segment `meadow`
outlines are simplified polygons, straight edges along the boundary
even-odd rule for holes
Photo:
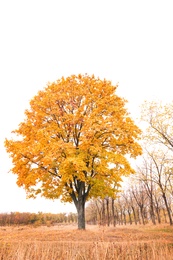
[[[0,260],[94,260],[140,260],[144,259],[155,260],[169,260],[173,259],[173,227],[166,225],[160,225],[154,226],[149,224],[144,226],[136,225],[138,226],[132,225],[111,227],[87,225],[86,230],[77,230],[77,225],[62,225],[48,226],[40,226],[36,227],[30,226],[10,226],[0,227]]]

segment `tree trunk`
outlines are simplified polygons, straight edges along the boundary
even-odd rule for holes
[[[112,215],[113,225],[115,228],[116,224],[115,214],[114,203],[114,198],[112,198],[112,205],[111,203],[112,209]]]
[[[83,229],[84,231],[85,227],[85,201],[84,203],[81,199],[80,201],[79,199],[77,207],[75,208],[77,208],[78,218],[78,229],[81,229],[79,230]]]
[[[110,226],[110,218],[109,205],[109,197],[105,198],[106,202],[106,206],[107,216],[107,226]]]
[[[102,203],[102,216],[101,225],[105,226],[106,220],[105,207],[105,202],[103,198]]]
[[[102,217],[102,208],[99,208],[99,206],[97,202],[97,199],[96,201],[97,215],[97,221],[99,224],[100,225],[101,225]]]
[[[131,206],[133,213],[135,224],[136,226],[137,224],[137,219],[135,211],[135,208],[132,206]]]
[[[162,208],[163,214],[164,216],[164,220],[166,224],[167,222],[167,218],[166,213],[164,208]]]
[[[173,222],[170,209],[168,205],[167,198],[165,194],[165,193],[162,194],[165,204],[169,219],[170,225],[173,225]]]
[[[143,207],[140,207],[140,211],[142,222],[143,225],[145,225],[145,220]]]
[[[160,210],[161,209],[155,208],[158,222],[160,225],[161,223]]]
[[[137,213],[138,221],[141,226],[141,224],[140,211],[138,208]]]
[[[128,210],[129,222],[131,226],[132,224],[132,219],[130,209],[128,208],[127,212]]]
[[[127,222],[126,220],[126,217],[125,210],[123,210],[123,216],[125,226]]]
[[[160,210],[159,204],[157,200],[155,198],[155,204],[154,205],[157,217],[157,220],[159,224],[161,223]]]
[[[153,224],[156,225],[156,223],[154,211],[153,201],[151,199],[150,204],[150,213],[151,219]]]
[[[90,190],[91,186],[88,186],[87,191],[85,191],[85,182],[79,181],[78,181],[76,185],[77,185],[78,197],[73,190],[70,194],[71,197],[74,203],[77,210],[78,218],[78,229],[85,229],[85,206],[86,200]],[[71,187],[72,189],[72,185],[71,183]]]
[[[123,224],[123,212],[121,207],[120,209],[120,222],[122,226]]]

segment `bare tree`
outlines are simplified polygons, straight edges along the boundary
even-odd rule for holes
[[[156,152],[148,153],[150,157],[154,167],[153,172],[153,180],[158,186],[162,195],[165,205],[168,214],[170,225],[173,225],[173,221],[170,207],[168,201],[169,188],[170,178],[172,178],[172,174],[169,170],[169,164],[170,160],[167,156],[167,153],[166,153],[162,151],[158,151]],[[172,162],[171,163],[172,165]]]
[[[137,204],[139,207],[141,217],[142,221],[142,223],[144,226],[146,222],[145,219],[145,210],[147,198],[146,192],[142,183],[139,182],[138,185],[133,186],[131,187],[131,191]]]

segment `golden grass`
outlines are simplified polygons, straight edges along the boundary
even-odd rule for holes
[[[69,226],[59,225],[60,226],[46,227],[39,227],[35,228],[26,226],[22,227],[6,227],[0,228],[0,260],[94,260],[127,260],[139,260],[143,259],[156,260],[169,260],[173,259],[173,227],[167,226],[131,226],[109,227],[87,226],[87,230],[83,231],[77,230],[76,226],[70,225]]]

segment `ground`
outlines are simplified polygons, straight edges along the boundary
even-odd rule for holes
[[[86,226],[86,230],[77,230],[77,225],[57,225],[48,227],[47,226],[31,227],[27,226],[13,227],[0,227],[0,259],[7,260],[78,260],[91,259],[97,260],[136,259],[169,260],[173,259],[173,228],[168,225],[162,225],[152,226],[154,225],[138,226],[132,225],[112,227],[105,227],[89,225]]]

